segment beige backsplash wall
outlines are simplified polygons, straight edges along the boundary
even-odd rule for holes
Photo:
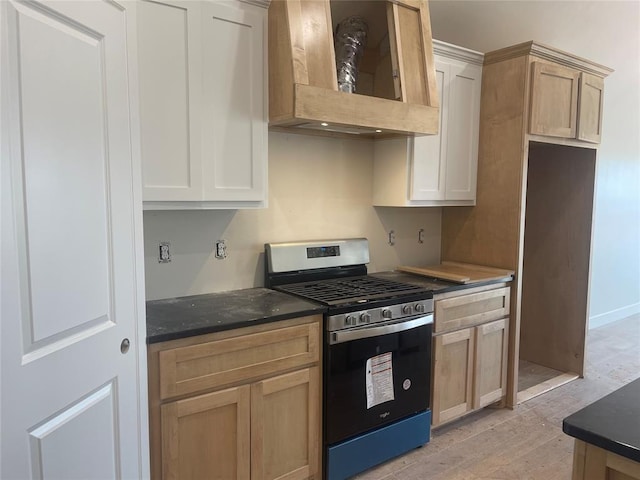
[[[146,292],[147,300],[262,286],[264,271],[264,243],[269,242],[357,237],[367,237],[370,243],[371,261],[368,272],[389,270],[401,264],[426,264],[438,262],[440,257],[440,208],[383,208],[371,206],[373,144],[369,141],[337,139],[281,133],[269,133],[269,205],[267,209],[249,210],[180,211],[146,211],[144,215]],[[172,263],[161,264],[157,261],[158,242],[171,242]],[[228,257],[223,260],[214,258],[214,245],[219,238],[227,242]],[[387,245],[387,233],[394,229],[396,236],[395,246]],[[418,230],[425,229],[425,240],[423,244],[418,243]]]

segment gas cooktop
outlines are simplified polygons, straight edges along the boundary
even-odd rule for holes
[[[425,294],[425,289],[422,287],[365,275],[363,276],[296,283],[274,287],[278,290],[295,295],[330,306],[344,305],[352,303],[363,303],[375,300],[384,300],[416,295]]]

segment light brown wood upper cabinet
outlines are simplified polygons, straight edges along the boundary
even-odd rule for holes
[[[269,8],[269,110],[270,126],[293,127],[328,132],[339,132],[383,137],[385,133],[412,135],[417,134],[434,134],[438,132],[438,99],[428,3],[424,0],[377,1],[373,0],[273,0]],[[360,62],[356,93],[347,93],[338,90],[333,32],[338,22],[354,14],[365,18],[369,28],[367,47]]]
[[[572,68],[544,61],[532,61],[531,66],[531,100],[529,134],[574,139],[594,143],[601,143],[601,133],[604,86],[603,78]]]

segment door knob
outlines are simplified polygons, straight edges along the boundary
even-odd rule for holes
[[[128,351],[130,347],[130,342],[128,338],[126,338],[122,340],[120,347],[121,353],[126,354]]]

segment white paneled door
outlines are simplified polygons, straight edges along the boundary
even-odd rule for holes
[[[134,47],[126,42],[135,38],[135,12],[114,1],[59,1],[45,2],[4,0],[0,2],[1,92],[1,264],[1,450],[0,479],[136,479],[148,476],[148,448],[141,231],[141,199],[136,124]]]

